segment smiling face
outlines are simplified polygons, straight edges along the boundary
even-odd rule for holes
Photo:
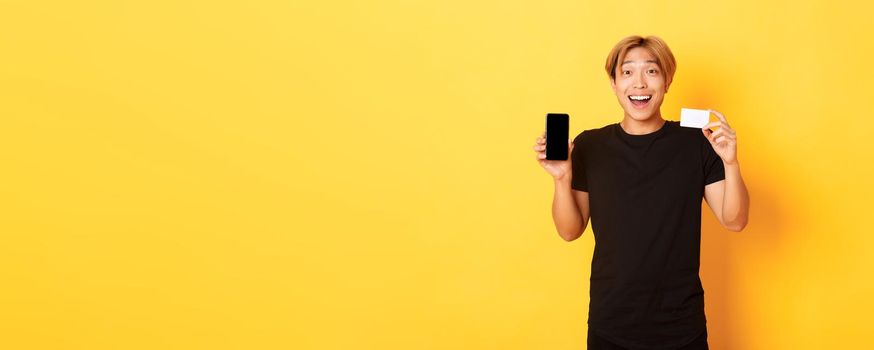
[[[625,56],[616,66],[615,79],[611,79],[611,85],[621,105],[625,112],[625,116],[640,121],[644,121],[654,116],[660,116],[660,107],[667,92],[669,83],[666,83],[665,74],[658,64],[656,58],[648,49],[641,47],[636,47],[627,51]]]

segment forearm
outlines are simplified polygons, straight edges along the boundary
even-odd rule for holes
[[[582,233],[587,223],[583,222],[583,218],[579,210],[573,195],[570,179],[555,179],[555,190],[554,199],[552,207],[552,213],[555,226],[560,236],[567,241],[573,240],[579,237]]]
[[[725,182],[722,209],[723,224],[732,231],[741,231],[746,225],[748,220],[749,206],[749,195],[741,174],[738,162],[736,161],[730,164],[723,163],[725,171]]]

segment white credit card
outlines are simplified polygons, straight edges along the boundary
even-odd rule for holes
[[[687,127],[702,128],[709,123],[710,117],[710,113],[708,110],[704,110],[685,108],[681,108],[681,117],[680,126]]]

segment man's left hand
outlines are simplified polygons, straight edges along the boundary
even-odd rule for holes
[[[709,111],[717,116],[720,120],[709,123],[702,128],[702,132],[709,141],[715,152],[721,157],[724,164],[735,164],[737,161],[737,150],[736,133],[729,125],[723,114],[715,110],[709,109]],[[720,127],[716,132],[710,130],[711,127]]]

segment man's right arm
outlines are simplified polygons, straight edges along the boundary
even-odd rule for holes
[[[575,190],[571,186],[570,176],[563,176],[565,177],[555,179],[555,191],[552,212],[555,226],[560,236],[565,240],[569,242],[579,238],[583,233],[588,225],[589,217],[589,200],[588,192]]]

